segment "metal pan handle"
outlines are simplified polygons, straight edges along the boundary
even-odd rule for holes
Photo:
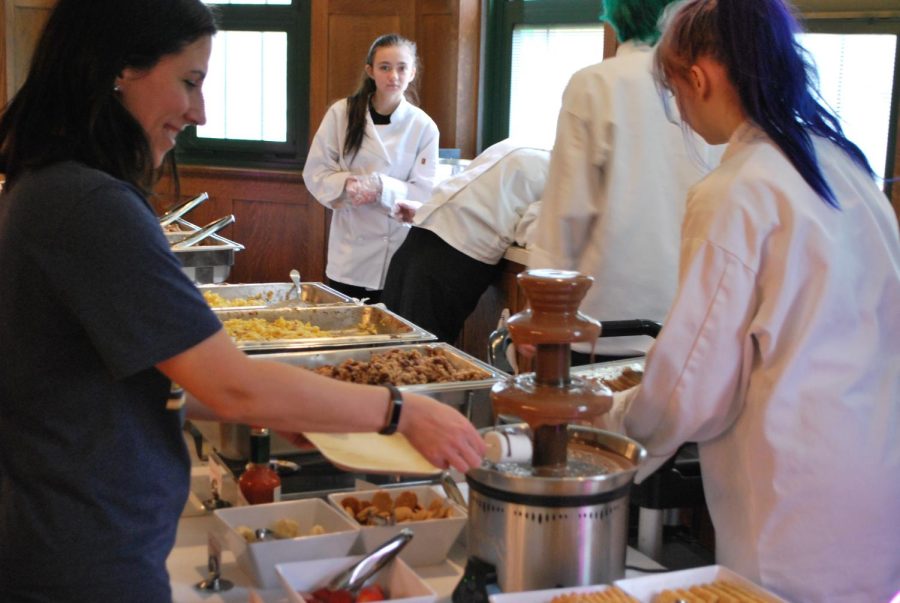
[[[644,319],[633,319],[629,320],[601,321],[601,330],[600,337],[613,337],[628,336],[647,335],[655,338],[662,328],[662,324],[655,321]]]
[[[208,199],[208,193],[205,192],[192,199],[170,210],[160,217],[159,220],[160,225],[164,227],[167,226],[183,216],[200,204]]]
[[[227,226],[235,222],[234,214],[230,214],[209,224],[172,246],[172,250],[182,250],[193,246]]]

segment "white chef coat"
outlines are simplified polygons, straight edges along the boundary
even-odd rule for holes
[[[625,419],[626,432],[644,443],[656,458],[668,456],[684,441],[698,441],[705,494],[716,532],[717,561],[756,581],[792,602],[886,603],[900,588],[900,245],[896,218],[884,194],[835,144],[814,140],[819,163],[842,208],[837,211],[823,202],[760,129],[745,122],[732,137],[720,167],[696,186],[689,197],[684,225],[678,292],[659,338],[648,354],[643,384],[635,389]],[[656,465],[651,462],[640,478]]]
[[[367,110],[365,134],[357,155],[346,157],[341,154],[347,127],[347,102],[345,98],[333,104],[326,114],[312,142],[303,172],[305,184],[312,195],[325,206],[333,210],[329,237],[326,273],[329,278],[343,283],[377,290],[382,288],[390,258],[406,237],[409,228],[390,217],[396,201],[406,199],[425,201],[430,195],[435,182],[438,157],[439,133],[437,126],[427,114],[404,99],[390,116],[391,124],[375,126]],[[355,207],[343,197],[344,186],[348,176],[379,173],[384,189],[378,203]]]
[[[417,210],[412,224],[432,231],[457,250],[476,260],[492,265],[498,263],[510,245],[515,242],[517,230],[530,205],[536,203],[544,190],[550,159],[550,151],[521,145],[509,138],[490,147],[477,156],[464,171],[440,183],[427,203]]]
[[[717,161],[720,150],[711,151],[709,146],[669,121],[651,74],[652,47],[631,41],[621,44],[615,57],[576,72],[569,81],[563,97],[547,183],[535,231],[530,267],[576,270],[595,279],[579,309],[598,320],[642,319],[663,320],[676,288],[680,228],[687,191]],[[648,337],[622,337],[599,340],[595,352],[606,355],[642,354],[653,340]],[[577,343],[572,348],[589,354],[591,343]]]

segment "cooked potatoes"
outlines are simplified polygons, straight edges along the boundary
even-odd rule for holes
[[[341,505],[345,512],[362,525],[367,526],[389,525],[398,523],[446,518],[450,515],[450,506],[441,499],[434,499],[426,509],[420,504],[417,495],[410,491],[403,491],[398,494],[396,499],[392,499],[390,493],[383,491],[378,491],[373,494],[371,501],[363,501],[353,496],[349,496],[341,500]]]
[[[320,535],[325,533],[324,527],[316,523],[307,534],[302,533],[298,522],[287,518],[282,518],[270,524],[268,528],[274,535],[278,539],[287,539],[310,535]],[[259,540],[256,536],[255,530],[242,524],[234,529],[249,543],[258,542]]]

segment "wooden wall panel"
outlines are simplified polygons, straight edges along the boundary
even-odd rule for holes
[[[55,0],[5,0],[4,44],[6,48],[6,89],[7,97],[11,98],[14,93],[24,82],[34,48],[52,9],[55,4]]]
[[[440,130],[440,147],[456,147],[456,61],[446,59],[456,55],[457,46],[456,31],[451,16],[446,13],[420,15],[417,31],[417,41],[418,51],[423,68],[419,80],[421,106],[437,124]]]
[[[458,12],[455,20],[458,26],[457,63],[456,80],[453,84],[457,87],[456,102],[455,146],[461,149],[463,157],[472,158],[476,155],[478,139],[478,120],[481,38],[481,2],[477,0],[457,0],[456,5]]]
[[[473,157],[476,151],[477,131],[478,70],[480,42],[480,0],[382,0],[363,4],[357,0],[313,0],[311,16],[312,24],[311,45],[310,136],[314,135],[328,106],[337,100],[350,94],[357,86],[368,47],[377,35],[394,31],[416,41],[423,67],[417,82],[421,106],[436,122],[441,132],[441,147],[461,147],[464,156]]]
[[[310,139],[314,135],[328,107],[340,98],[348,96],[356,87],[363,69],[366,54],[371,43],[377,36],[385,33],[396,32],[411,38],[415,37],[415,12],[416,0],[380,0],[376,2],[361,2],[357,0],[312,0],[311,15],[310,116]]]
[[[245,245],[246,249],[237,253],[228,282],[287,282],[290,269],[298,268],[304,280],[319,281],[324,279],[325,253],[325,208],[315,201],[303,185],[299,174],[185,166],[180,169],[181,201],[207,191],[211,198],[185,217],[199,227],[230,213],[235,215],[236,223],[222,231],[223,236]],[[159,212],[175,203],[170,195],[171,183],[165,179],[156,187],[160,194],[155,203]]]
[[[352,15],[339,13],[331,15],[328,22],[328,54],[330,58],[327,85],[328,105],[351,94],[357,87],[364,69],[365,59],[372,41],[379,36],[388,33],[399,31],[401,27],[399,15]]]
[[[469,354],[483,361],[487,361],[488,340],[491,333],[496,329],[502,310],[507,307],[512,315],[524,309],[527,301],[517,281],[517,275],[527,267],[508,260],[500,260],[501,274],[482,295],[475,309],[467,319],[459,338],[455,345]]]
[[[0,43],[0,107],[5,106],[8,100],[7,81],[6,77],[7,67],[7,62],[6,41],[7,37],[6,22],[6,4],[5,0],[0,0],[0,33],[2,33],[2,43]]]

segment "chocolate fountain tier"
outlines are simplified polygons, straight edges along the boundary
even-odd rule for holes
[[[519,418],[535,429],[541,426],[574,423],[590,423],[596,418],[608,412],[612,405],[612,391],[597,380],[574,377],[568,379],[564,387],[540,382],[534,374],[525,374],[497,383],[492,387],[491,396],[495,414],[511,415]]]
[[[593,341],[600,335],[601,327],[597,321],[583,315],[578,310],[578,306],[593,282],[591,277],[573,271],[545,270],[529,270],[516,277],[528,300],[530,308],[511,317],[507,325],[513,340],[520,344],[524,343],[536,345],[549,344],[569,344],[574,342]]]

